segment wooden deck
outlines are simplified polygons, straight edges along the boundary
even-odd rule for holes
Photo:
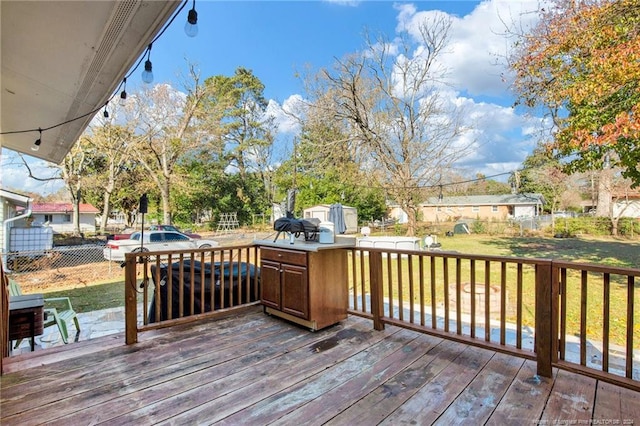
[[[113,336],[56,350],[20,355],[6,360],[8,373],[1,377],[0,423],[4,425],[57,424],[72,425],[105,423],[112,424],[180,424],[279,425],[324,424],[344,425],[405,424],[635,424],[640,423],[640,393],[567,372],[554,370],[554,379],[540,379],[535,376],[535,365],[530,361],[394,327],[375,332],[370,321],[352,316],[339,325],[315,333],[264,314],[260,308],[253,308],[247,312],[215,321],[209,320],[142,333],[138,344],[125,346],[123,336]]]

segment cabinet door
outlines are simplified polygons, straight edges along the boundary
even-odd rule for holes
[[[260,269],[261,277],[261,300],[264,305],[280,310],[281,306],[281,294],[280,287],[281,289],[280,278],[281,280],[280,264],[276,262],[272,262],[267,260],[262,260]]]
[[[286,313],[306,319],[309,319],[308,282],[307,275],[307,268],[299,266],[285,264],[281,264],[282,270],[281,278],[282,282],[281,310]]]

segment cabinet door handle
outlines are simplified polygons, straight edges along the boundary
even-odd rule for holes
[[[280,252],[278,255],[278,257],[282,257],[283,256]]]

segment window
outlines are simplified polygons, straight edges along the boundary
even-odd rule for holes
[[[457,210],[460,211],[464,211],[465,207],[463,206],[458,206]]]
[[[447,212],[452,212],[453,210],[454,209],[450,206],[447,206],[446,209]]]
[[[63,222],[66,223],[70,223],[71,221],[71,215],[69,214],[65,214],[63,217]]]
[[[44,222],[47,222],[52,223],[53,221],[53,216],[50,214],[45,214],[44,217]]]
[[[441,206],[437,206],[436,209],[437,212],[441,212],[442,211],[442,207]]]
[[[497,213],[498,211],[498,207],[497,205],[493,205],[492,207],[492,211],[493,213]]]
[[[478,212],[480,211],[480,207],[478,206],[472,206],[471,210],[473,211],[471,212]]]
[[[186,236],[178,233],[172,232],[166,232],[164,235],[164,239],[167,241],[186,241],[189,239]]]

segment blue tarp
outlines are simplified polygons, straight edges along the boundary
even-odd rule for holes
[[[329,212],[328,220],[334,224],[334,229],[336,234],[344,234],[347,228],[346,226],[343,207],[340,203],[330,205]]]

